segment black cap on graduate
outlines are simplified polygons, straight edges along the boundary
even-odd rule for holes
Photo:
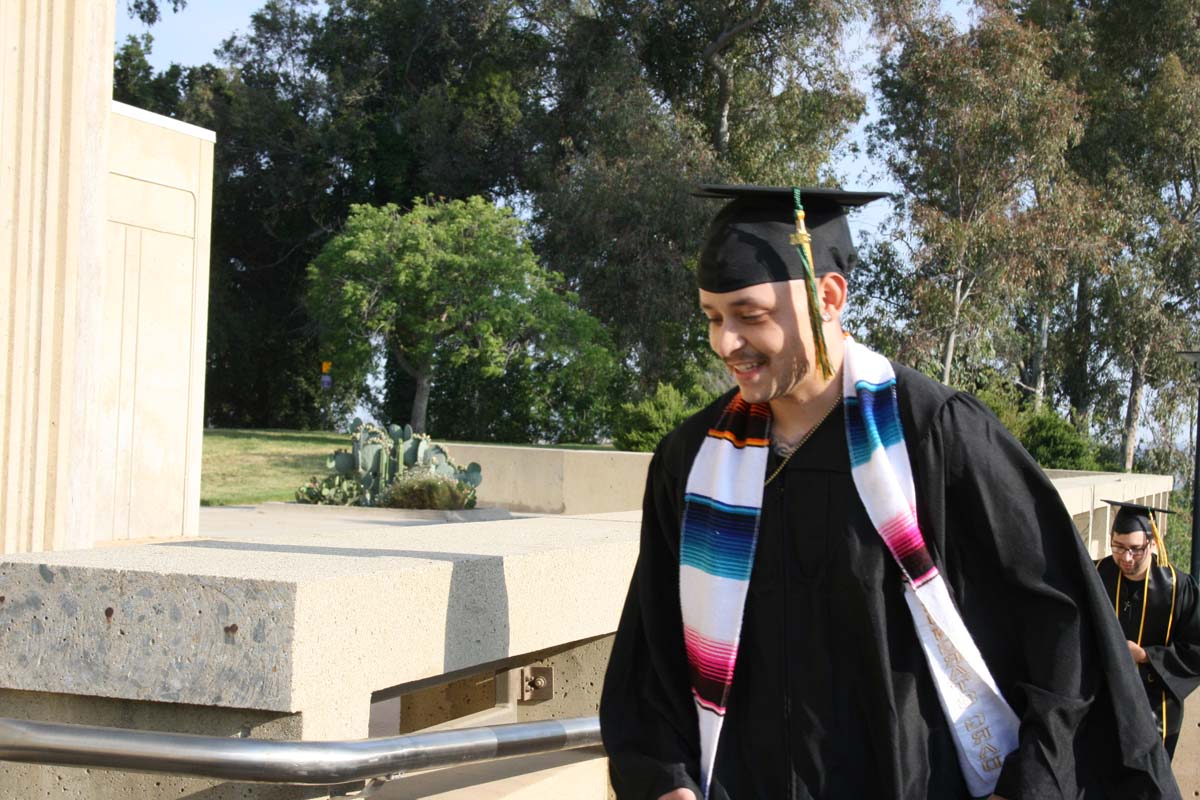
[[[762,283],[805,279],[808,284],[809,310],[820,369],[827,378],[831,375],[817,309],[815,278],[834,271],[847,275],[857,260],[847,220],[847,211],[888,195],[880,192],[851,192],[829,189],[708,184],[699,186],[695,195],[727,201],[709,226],[697,271],[699,289],[720,294]]]
[[[1153,513],[1158,512],[1166,514],[1174,513],[1169,510],[1128,502],[1103,500],[1117,510],[1112,526],[1112,533],[1117,534],[1125,534],[1139,532],[1145,533],[1148,538],[1153,538],[1157,544],[1161,561],[1165,567],[1168,560],[1164,544],[1159,534],[1154,518]]]

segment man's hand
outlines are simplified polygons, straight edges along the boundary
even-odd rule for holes
[[[698,800],[694,792],[686,788],[679,788],[660,796],[657,800]]]
[[[1140,664],[1148,663],[1148,657],[1144,649],[1134,642],[1127,640],[1128,649],[1135,663]]]

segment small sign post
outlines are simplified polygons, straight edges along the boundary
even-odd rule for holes
[[[331,392],[333,384],[333,380],[330,374],[332,363],[331,361],[321,361],[321,368],[320,385],[325,396],[327,428],[332,431],[333,427],[331,404]]]

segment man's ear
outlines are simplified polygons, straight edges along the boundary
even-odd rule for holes
[[[830,272],[818,278],[818,297],[820,301],[822,313],[832,312],[838,314],[844,309],[847,299],[848,285],[845,276],[837,272]]]

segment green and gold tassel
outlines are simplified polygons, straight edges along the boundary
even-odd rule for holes
[[[809,314],[816,353],[817,362],[824,379],[832,378],[833,372],[829,359],[819,311],[820,302],[817,293],[816,279],[811,248],[811,237],[805,226],[805,214],[801,198],[801,189],[792,187],[796,222],[796,233],[790,237],[790,242],[795,245],[803,263],[807,287]]]

